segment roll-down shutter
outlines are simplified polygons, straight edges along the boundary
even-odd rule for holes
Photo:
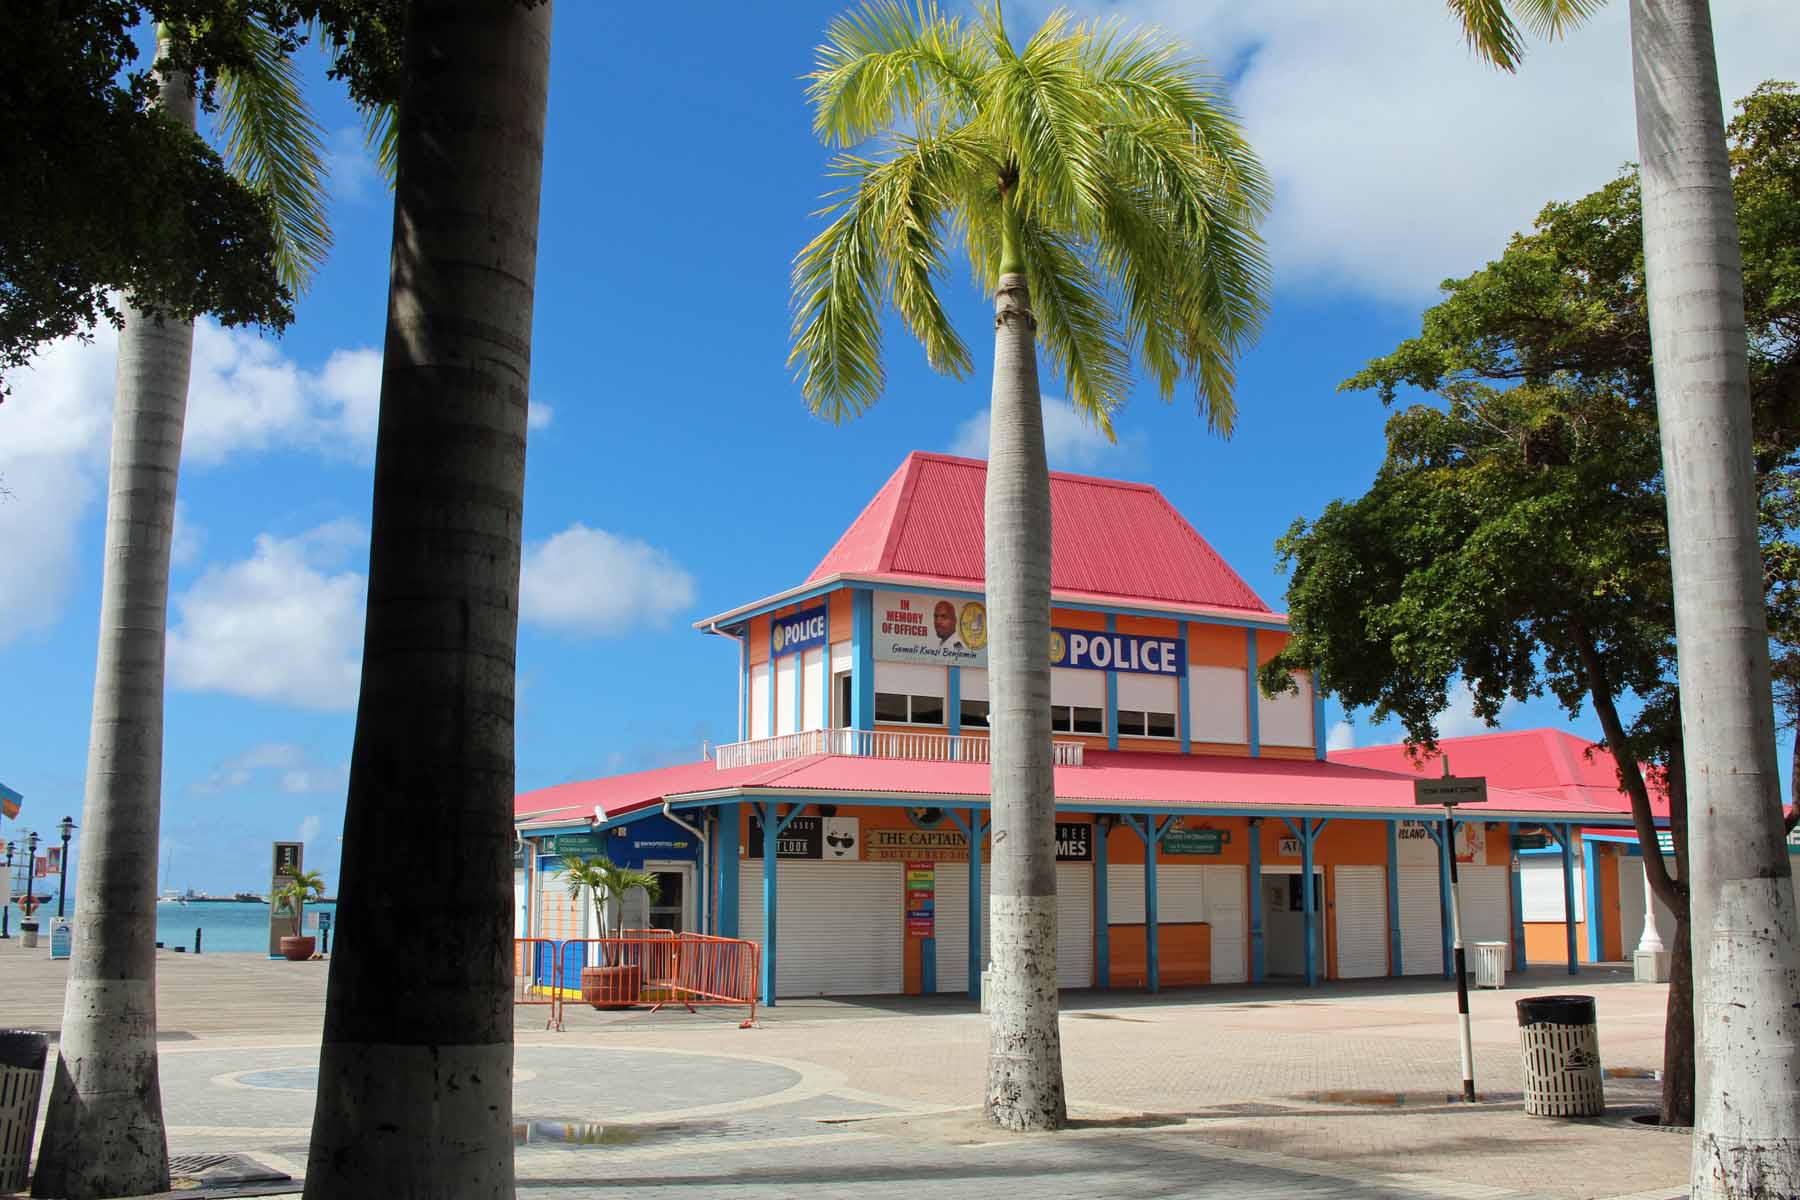
[[[1442,945],[1442,920],[1437,868],[1426,866],[1404,866],[1399,868],[1399,888],[1402,966],[1404,975],[1441,974],[1443,968]]]
[[[1464,942],[1511,942],[1510,901],[1510,886],[1507,867],[1494,865],[1459,864],[1458,872]]]
[[[1337,954],[1337,977],[1345,979],[1379,977],[1388,974],[1386,872],[1382,866],[1338,866],[1334,871]]]
[[[904,989],[902,864],[896,862],[828,863],[783,860],[778,867],[777,995],[790,996],[896,994]],[[759,859],[740,862],[740,932],[743,937],[763,943],[762,864]]]

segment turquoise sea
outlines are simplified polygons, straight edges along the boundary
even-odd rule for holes
[[[207,902],[185,904],[158,904],[157,909],[157,939],[167,947],[184,946],[189,954],[193,952],[196,928],[203,931],[202,949],[203,953],[268,953],[269,905],[265,903]],[[335,913],[335,903],[307,904],[306,913]],[[337,931],[334,925],[331,932],[334,939]],[[53,902],[48,911],[54,913]]]

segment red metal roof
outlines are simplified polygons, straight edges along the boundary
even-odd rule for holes
[[[1327,762],[1199,755],[1088,751],[1082,767],[1058,767],[1055,772],[1056,804],[1069,810],[1089,807],[1288,811],[1311,808],[1322,813],[1393,815],[1413,812],[1412,775]],[[547,789],[519,797],[519,816],[579,803],[604,821],[712,793],[802,795],[807,794],[896,796],[983,801],[990,794],[987,765],[882,758],[815,755],[775,764],[720,771],[707,762]],[[1582,798],[1490,785],[1489,813],[1593,820],[1619,811]]]
[[[1153,486],[1055,472],[1051,473],[1052,589],[1061,594],[1084,593],[1097,599],[1135,600],[1270,613],[1270,609]],[[985,577],[984,509],[986,461],[914,451],[900,466],[810,575],[808,585],[844,574],[902,576],[942,584],[980,585]]]
[[[1439,745],[1457,776],[1485,776],[1493,786],[1532,791],[1613,811],[1629,812],[1630,798],[1619,786],[1615,756],[1593,743],[1561,729],[1537,728],[1439,739]],[[1441,756],[1434,754],[1414,762],[1403,743],[1332,751],[1328,756],[1332,762],[1404,773],[1436,775],[1442,773]],[[1646,771],[1652,812],[1657,817],[1668,817],[1668,797],[1653,773]]]

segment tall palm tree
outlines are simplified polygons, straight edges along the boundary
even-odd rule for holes
[[[531,336],[550,48],[551,5],[508,0],[446,0],[409,5],[398,88],[396,200],[375,470],[366,627],[338,900],[342,936],[333,958],[305,1195],[313,1200],[512,1197],[512,886],[515,672]]]
[[[1631,0],[1630,23],[1639,148],[1647,292],[1667,493],[1688,807],[1688,914],[1694,938],[1696,1073],[1691,1188],[1695,1198],[1800,1193],[1800,943],[1793,880],[1784,843],[1752,451],[1742,266],[1708,0]],[[1449,0],[1477,53],[1510,70],[1524,44],[1505,0]],[[1551,36],[1599,8],[1603,0],[1516,0],[1527,22]]]
[[[85,859],[76,894],[81,931],[74,941],[57,1064],[34,1186],[35,1194],[79,1199],[167,1190],[169,1178],[155,1041],[155,879],[161,798],[165,630],[172,528],[193,341],[191,321],[153,320],[128,305],[119,342],[97,666],[83,813]],[[248,67],[220,74],[221,130],[232,169],[269,200],[282,283],[298,292],[328,248],[320,137],[301,97],[298,74],[272,33],[249,25]],[[158,105],[165,118],[190,131],[196,127],[191,77],[167,66],[170,49],[182,30],[158,29]]]
[[[991,1122],[1014,1129],[1058,1128],[1066,1119],[1058,1026],[1049,642],[1052,523],[1035,342],[1040,338],[1075,407],[1107,433],[1138,362],[1166,401],[1189,378],[1200,414],[1221,435],[1233,427],[1234,358],[1259,329],[1269,280],[1257,226],[1268,205],[1268,178],[1238,129],[1222,88],[1161,35],[1052,15],[1021,47],[1010,36],[997,3],[967,22],[943,15],[933,3],[872,0],[831,25],[808,86],[819,137],[838,148],[829,225],[796,257],[793,363],[812,410],[838,420],[866,409],[883,391],[881,305],[892,304],[935,368],[961,378],[973,368],[970,352],[952,325],[936,289],[953,255],[967,256],[977,285],[993,295],[996,315],[985,516],[992,766],[992,1012],[985,1108]]]

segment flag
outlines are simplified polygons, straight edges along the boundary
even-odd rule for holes
[[[49,861],[47,857],[43,856],[38,856],[35,861],[34,870],[35,877],[40,878],[47,878],[49,874]]]
[[[0,783],[0,815],[8,819],[17,819],[22,807],[22,795]]]
[[[49,873],[60,875],[62,871],[62,852],[60,847],[47,848],[46,855]]]

